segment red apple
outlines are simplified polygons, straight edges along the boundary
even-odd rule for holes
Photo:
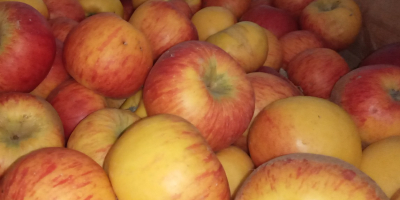
[[[123,14],[123,18],[124,20],[129,21],[129,20],[135,9],[133,6],[132,0],[120,0],[122,4],[124,10]]]
[[[82,6],[79,1],[80,0],[43,0],[43,1],[46,5],[48,9],[49,15],[49,19],[54,19],[60,17],[66,17],[75,21],[79,22],[86,18],[85,13],[85,12]]]
[[[178,44],[171,48],[158,59],[148,76],[144,85],[143,92],[143,101],[148,115],[150,116],[162,113],[174,114],[182,117],[192,123],[198,128],[214,151],[217,151],[227,147],[239,138],[246,129],[252,117],[254,110],[254,93],[250,83],[240,65],[227,53],[220,48],[212,44],[201,41],[189,41]]]
[[[76,21],[66,17],[59,17],[57,18],[51,19],[48,21],[50,25],[54,35],[56,38],[64,43],[66,38],[69,33],[79,22]]]
[[[249,8],[252,0],[202,0],[202,7],[219,6],[224,7],[230,10],[235,16],[238,20]]]
[[[62,122],[56,111],[51,105],[51,104],[43,99],[27,93],[13,92],[0,93],[0,137],[2,138],[0,144],[0,178],[3,174],[16,159],[34,150],[46,147],[60,147],[64,146],[64,138]]]
[[[391,43],[383,46],[372,52],[364,58],[362,60],[360,64],[359,65],[360,67],[369,65],[382,64],[395,65],[400,66],[400,42],[394,42],[396,43]]]
[[[300,53],[290,61],[287,67],[287,74],[289,79],[296,85],[300,87],[305,95],[328,99],[335,84],[341,77],[350,71],[350,69],[345,59],[341,57],[339,53],[331,49],[325,48],[313,48],[304,51]]]
[[[273,6],[280,9],[287,10],[291,15],[297,19],[298,19],[303,9],[310,3],[315,0],[272,0],[273,2]]]
[[[382,65],[370,65],[355,69],[351,71],[337,81],[332,91],[331,100],[342,107],[350,114],[357,125],[365,148],[372,143],[394,135],[400,135],[400,67],[393,65]]]
[[[354,42],[361,29],[362,21],[362,17],[358,4],[353,0],[315,0],[303,9],[299,21],[302,30],[309,30],[320,36],[325,42],[328,48],[339,51],[344,49]]]
[[[71,133],[80,121],[88,115],[93,112],[100,109],[107,107],[106,99],[102,96],[95,92],[83,86],[72,79],[69,79],[61,84],[51,92],[47,98],[47,101],[55,108],[61,119],[63,124],[65,137],[67,141]]]
[[[16,91],[19,92],[30,92],[34,89],[45,79],[51,68],[56,52],[56,46],[54,37],[51,29],[46,19],[36,9],[29,5],[21,2],[10,1],[0,2],[0,25],[1,41],[0,46],[2,50],[0,53],[0,92]]]
[[[143,3],[134,12],[129,21],[132,25],[140,30],[148,39],[152,48],[153,54],[153,58],[156,59],[164,52],[168,49],[177,44],[184,41],[194,40],[198,40],[198,34],[196,29],[190,19],[182,12],[177,9],[170,1],[158,0],[151,0]]]
[[[56,39],[56,46],[57,44],[56,55],[54,61],[49,73],[48,74],[44,80],[31,92],[30,93],[34,95],[39,96],[45,99],[49,95],[52,90],[65,81],[71,78],[70,76],[64,67],[63,63],[62,58],[63,43],[60,40]]]
[[[247,10],[242,16],[239,21],[250,21],[254,22],[268,30],[274,34],[278,39],[285,34],[299,29],[298,25],[294,18],[290,15],[288,11],[287,11],[270,6],[266,5],[260,5]]]
[[[77,82],[90,89],[106,97],[120,99],[129,97],[141,88],[148,73],[153,64],[152,54],[150,45],[143,33],[124,20],[120,17],[112,13],[99,13],[84,20],[72,29],[64,43],[64,51],[63,55],[65,67],[69,73]]]
[[[5,200],[40,199],[64,199],[87,200],[91,199],[114,200],[116,199],[114,192],[106,173],[102,168],[89,157],[77,151],[61,147],[49,147],[39,149],[28,154],[22,157],[16,161],[5,175],[0,186],[1,190],[0,199]]]
[[[287,66],[290,61],[297,55],[305,50],[313,48],[322,48],[324,47],[324,43],[322,39],[317,35],[310,31],[304,30],[299,30],[297,31],[293,31],[286,34],[279,39],[280,42],[283,50],[283,59],[282,68],[286,69]]]

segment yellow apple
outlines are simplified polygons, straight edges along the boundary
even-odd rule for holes
[[[400,156],[400,136],[391,136],[373,143],[364,149],[361,164],[360,169],[371,177],[381,187],[388,197],[394,197],[396,191],[400,190]]]
[[[0,2],[11,1],[13,1],[25,3],[31,6],[41,13],[47,20],[49,17],[49,13],[48,9],[46,5],[43,1],[44,0],[0,0]]]
[[[265,32],[267,36],[268,43],[268,47],[267,56],[263,66],[267,66],[272,68],[278,71],[282,66],[283,58],[283,49],[281,44],[278,38],[270,31],[266,29],[265,28]]]
[[[108,12],[114,13],[122,18],[123,18],[124,9],[122,4],[120,0],[79,0],[79,1],[83,8],[85,12],[86,17],[97,14],[97,13]]]
[[[243,182],[247,177],[254,169],[254,165],[251,159],[248,154],[241,149],[234,146],[230,146],[217,152],[216,154],[224,169],[227,176],[228,181],[231,194],[231,198],[235,196],[236,192]]]

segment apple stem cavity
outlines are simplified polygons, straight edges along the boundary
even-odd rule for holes
[[[205,84],[210,93],[216,98],[218,98],[226,95],[229,94],[232,89],[232,87],[226,79],[223,74],[219,75],[217,72],[217,64],[215,59],[212,59],[206,67],[206,71],[204,76],[203,81]]]
[[[392,98],[396,101],[400,101],[400,90],[391,89],[389,92]]]

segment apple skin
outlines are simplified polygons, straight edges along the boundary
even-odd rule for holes
[[[400,128],[398,125],[400,121],[400,67],[393,65],[370,65],[355,69],[351,71],[339,79],[332,90],[330,100],[339,105],[350,114],[357,126],[363,142],[363,146],[365,147],[372,143],[393,135],[400,135]]]
[[[64,43],[66,38],[71,30],[77,25],[80,23],[76,21],[66,17],[59,17],[57,18],[56,18],[48,20],[49,24],[56,39],[57,39],[63,42]]]
[[[70,79],[63,82],[50,93],[46,100],[54,107],[61,119],[63,124],[64,130],[64,134],[67,142],[71,133],[81,120],[91,113],[97,110],[107,107],[107,103],[105,98],[97,93],[85,87],[78,83],[74,79]]]
[[[263,65],[263,66],[267,66],[272,68],[276,70],[277,71],[279,71],[282,66],[283,58],[283,50],[282,45],[279,40],[272,32],[265,29],[266,35],[267,35],[268,45],[268,52],[267,57]]]
[[[238,63],[227,53],[220,48],[212,44],[201,41],[186,41],[172,47],[158,59],[149,74],[144,85],[143,92],[143,100],[148,116],[164,113],[173,114],[183,117],[198,128],[214,151],[220,150],[229,146],[238,139],[248,126],[254,111],[254,92],[249,81],[247,79],[245,73]]]
[[[271,68],[267,67],[263,67],[261,71],[257,72],[248,73],[246,76],[251,83],[255,94],[255,109],[253,115],[252,121],[264,107],[273,102],[279,99],[287,98],[287,97],[303,95],[301,91],[292,83],[285,77],[281,75],[275,70]],[[247,140],[249,128],[252,122],[250,124],[246,130],[243,134],[239,139],[235,141],[234,145],[239,147],[248,153],[248,140]]]
[[[120,136],[131,124],[140,119],[137,115],[132,112],[128,110],[119,109],[115,108],[105,108],[96,111],[90,114],[81,121],[78,124],[70,136],[67,144],[67,148],[73,149],[81,152],[85,154],[91,158],[103,167],[104,160],[108,152],[111,147]]]
[[[315,0],[271,0],[273,1],[273,5],[274,7],[288,11],[296,20],[298,20],[303,9],[310,3]]]
[[[0,54],[0,92],[30,92],[38,86],[48,74],[50,70],[54,60],[56,52],[56,42],[51,29],[46,19],[33,7],[21,2],[8,1],[10,2],[0,2],[0,7],[1,41],[1,48],[3,49]]]
[[[332,90],[334,86],[339,79],[350,71],[350,69],[346,61],[340,54],[333,50],[328,48],[311,48],[300,53],[291,60],[288,64],[286,70],[289,81],[290,80],[297,86],[301,87],[304,95],[317,97],[326,99],[330,98]]]
[[[264,5],[273,6],[273,0],[252,0],[250,4],[250,5],[249,9],[260,5]]]
[[[362,154],[362,146],[360,137],[355,123],[347,112],[339,106],[328,100],[316,97],[308,96],[293,96],[277,100],[269,104],[261,110],[250,125],[248,136],[248,144],[249,152],[255,166],[259,166],[263,163],[280,156],[293,153],[313,153],[336,157],[345,161],[357,167],[360,165]]]
[[[345,49],[354,42],[361,29],[362,23],[362,15],[358,5],[354,0],[315,0],[303,9],[299,21],[301,29],[312,31],[321,37],[324,41],[327,47],[337,51]]]
[[[397,195],[399,195],[400,184],[399,180],[400,176],[400,171],[397,169],[400,164],[400,157],[398,156],[400,153],[400,136],[392,136],[373,143],[363,150],[362,163],[361,161],[360,169],[374,180],[382,189],[388,197],[391,197],[391,199],[395,199]]]
[[[315,154],[303,153],[294,153],[276,158],[269,161],[260,166],[247,178],[238,192],[235,200],[245,200],[266,199],[270,200],[293,199],[301,199],[348,200],[389,200],[382,190],[370,177],[354,166],[342,160],[333,157]]]
[[[59,85],[65,81],[71,78],[70,76],[64,67],[64,65],[62,59],[63,44],[60,40],[56,39],[56,47],[57,47],[54,61],[49,73],[48,74],[44,80],[31,92],[30,93],[32,94],[43,98],[46,99],[53,89],[54,89]]]
[[[36,199],[53,199],[66,200],[70,199],[81,200],[94,199],[115,200],[116,198],[107,175],[103,169],[89,157],[77,151],[62,147],[48,147],[36,150],[18,159],[10,168],[5,175],[0,186],[1,190],[0,199],[5,200]]]
[[[119,0],[78,0],[85,12],[85,14],[86,18],[90,16],[102,13],[113,13],[121,18],[123,18],[124,14],[124,9],[121,1]]]
[[[73,20],[79,22],[86,18],[84,9],[78,0],[43,0],[43,1],[47,7],[49,12],[49,19],[54,19],[60,17],[65,17]]]
[[[64,147],[64,138],[62,122],[55,109],[46,101],[43,98],[37,97],[28,93],[14,92],[6,92],[4,93],[0,93],[0,135],[1,139],[0,148],[0,178],[13,162],[20,157],[34,150],[46,147]]]
[[[239,21],[250,21],[256,23],[266,29],[273,33],[278,39],[282,36],[292,31],[299,30],[299,26],[293,17],[287,11],[270,6],[266,5],[260,5],[247,10],[242,16]]]
[[[194,14],[202,8],[202,0],[185,0],[188,4],[192,12],[192,14]]]
[[[186,16],[190,19],[192,18],[193,14],[191,9],[187,2],[184,0],[167,0],[170,2],[174,5],[176,9],[182,12]]]
[[[132,0],[120,0],[124,10],[123,17],[124,20],[129,21],[129,20],[135,9],[133,6],[133,4]]]
[[[224,7],[230,10],[235,16],[238,20],[249,8],[252,0],[202,0],[202,8],[208,7],[211,6],[219,6]]]
[[[359,67],[371,65],[382,64],[395,65],[400,66],[400,42],[395,42],[393,43],[387,44],[375,50],[368,55],[364,58],[362,60],[359,65]]]
[[[279,39],[281,45],[283,50],[283,62],[282,66],[285,70],[290,61],[297,55],[302,52],[308,49],[315,48],[321,48],[325,47],[323,40],[317,35],[310,31],[304,30],[300,30],[296,31],[293,31],[286,34]]]
[[[114,14],[110,13],[99,13],[84,20],[72,29],[68,35],[64,43],[63,60],[64,58],[65,67],[69,73],[77,82],[90,89],[106,97],[119,99],[128,97],[140,90],[149,71],[153,64],[152,54],[150,45],[143,33],[121,18]]]
[[[216,156],[200,133],[198,129],[186,120],[176,115],[164,114],[160,114],[141,119],[128,127],[118,140],[114,143],[106,157],[104,164],[104,168],[110,179],[118,199],[163,199],[186,200],[190,199],[219,200],[230,200],[230,195],[228,181],[223,167]]]
[[[129,21],[132,25],[141,31],[148,39],[153,52],[153,59],[155,60],[168,49],[177,44],[185,41],[194,40],[198,40],[198,34],[194,25],[188,17],[177,9],[170,1],[158,0],[145,1],[140,7],[138,7],[132,15]]]
[[[43,0],[0,0],[0,2],[6,2],[10,1],[17,2],[21,2],[33,7],[36,10],[47,20],[49,17],[49,13],[48,9]]]

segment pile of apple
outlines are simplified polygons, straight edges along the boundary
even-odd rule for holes
[[[0,0],[0,200],[56,199],[61,200],[136,200],[169,199],[173,200],[206,199],[214,200],[299,199],[400,200],[400,43],[393,43],[371,52],[355,69],[351,69],[340,53],[354,43],[362,27],[362,13],[354,0]]]

